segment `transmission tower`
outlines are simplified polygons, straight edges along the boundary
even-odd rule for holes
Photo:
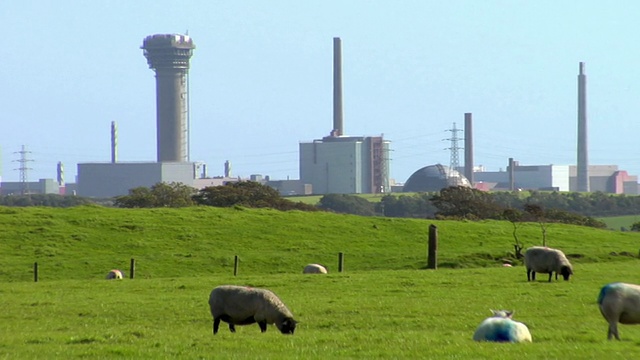
[[[21,194],[24,195],[29,194],[28,183],[28,171],[33,169],[27,166],[28,162],[32,162],[33,160],[28,158],[28,156],[31,152],[26,150],[26,146],[22,144],[21,151],[15,152],[13,154],[20,154],[20,160],[12,160],[19,163],[19,167],[13,170],[19,170],[20,172]]]
[[[464,148],[459,147],[458,141],[462,139],[458,137],[458,133],[464,130],[457,129],[455,121],[452,128],[446,131],[451,131],[452,137],[444,140],[451,140],[451,147],[444,149],[446,150],[450,150],[450,160],[449,171],[446,178],[451,178],[453,175],[455,170],[457,170],[459,166],[459,150]]]

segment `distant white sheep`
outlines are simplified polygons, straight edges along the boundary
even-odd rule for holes
[[[308,266],[307,264],[303,270],[303,274],[327,274],[328,272],[325,266],[318,264],[309,264]]]
[[[492,310],[493,316],[485,319],[477,328],[473,336],[473,341],[506,342],[520,343],[523,342],[532,342],[532,337],[527,326],[520,322],[514,321],[512,318],[514,311],[500,310]]]
[[[599,294],[598,301],[600,312],[609,324],[608,333],[608,340],[615,336],[616,340],[620,340],[618,332],[617,324],[640,324],[640,285],[617,282],[605,285],[601,290]]]
[[[286,306],[271,290],[230,285],[222,285],[213,289],[210,295],[209,302],[211,312],[213,319],[213,334],[215,335],[218,331],[220,321],[228,322],[231,333],[235,331],[235,325],[245,325],[252,324],[257,322],[262,332],[267,331],[267,324],[275,324],[278,329],[284,334],[293,334],[297,323],[294,319],[292,313]]]
[[[565,281],[573,274],[572,265],[561,250],[545,247],[535,246],[526,250],[524,257],[524,263],[527,270],[527,277],[528,281],[535,281],[535,276],[536,272],[549,274],[549,281],[550,283],[554,272],[556,280],[558,279],[558,273],[562,275]]]
[[[110,270],[106,277],[106,279],[110,280],[115,279],[123,279],[123,275],[121,271],[116,269],[112,269],[114,270]]]

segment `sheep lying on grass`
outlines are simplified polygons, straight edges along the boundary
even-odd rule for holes
[[[113,279],[123,279],[123,275],[121,271],[116,269],[112,269],[114,270],[110,270],[106,277],[106,279],[110,280]]]
[[[213,319],[213,334],[215,335],[218,331],[220,321],[228,322],[231,333],[235,331],[235,325],[245,325],[252,324],[257,322],[262,332],[267,331],[267,324],[275,324],[278,329],[284,334],[293,334],[297,323],[293,318],[292,314],[283,302],[270,290],[264,289],[230,285],[222,285],[213,289],[210,295],[209,302],[211,312]]]
[[[549,274],[549,281],[550,283],[554,272],[557,281],[559,272],[562,275],[565,281],[573,274],[572,265],[561,250],[544,247],[535,246],[528,249],[527,250],[524,255],[524,261],[527,272],[527,277],[528,281],[535,281],[535,276],[536,272]]]
[[[516,343],[525,342],[532,342],[532,338],[527,326],[520,322],[512,320],[512,317],[515,311],[497,310],[492,310],[493,316],[485,319],[477,328],[473,336],[473,340],[478,341],[503,342],[512,342]]]
[[[328,272],[325,266],[318,264],[309,264],[308,266],[307,264],[303,270],[303,274],[327,274]]]
[[[617,340],[620,340],[618,332],[617,323],[626,324],[640,324],[640,285],[617,282],[608,284],[603,287],[599,293],[598,302],[600,311],[609,324],[608,333],[608,340],[611,340],[614,335]]]

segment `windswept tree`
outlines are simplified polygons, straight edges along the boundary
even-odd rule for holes
[[[528,203],[524,205],[524,210],[532,220],[537,222],[540,226],[542,233],[542,246],[547,246],[546,239],[546,233],[547,229],[550,224],[547,222],[546,215],[544,210],[541,205]]]
[[[517,235],[517,231],[522,219],[523,215],[521,211],[517,209],[512,208],[508,208],[503,211],[502,215],[506,220],[510,221],[513,227],[514,247],[516,258],[520,259],[523,257],[522,252],[523,248],[523,244],[519,240]]]

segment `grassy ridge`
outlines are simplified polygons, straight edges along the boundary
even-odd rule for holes
[[[39,262],[41,280],[102,278],[111,268],[128,269],[131,257],[136,259],[138,276],[147,278],[201,276],[233,273],[234,255],[240,258],[239,273],[250,274],[298,273],[306,263],[319,262],[336,271],[338,252],[344,252],[346,270],[394,270],[423,268],[426,262],[426,252],[429,224],[438,226],[439,242],[439,267],[478,267],[499,265],[499,260],[514,250],[511,223],[495,221],[468,222],[366,217],[325,213],[285,212],[262,209],[225,209],[206,207],[178,209],[116,209],[91,206],[65,209],[43,208],[0,208],[0,252],[3,263],[0,273],[0,281],[32,281],[33,262]],[[563,248],[567,254],[580,255],[573,261],[586,262],[621,260],[627,256],[613,256],[609,253],[627,253],[637,255],[640,242],[640,233],[618,232],[557,224],[548,227],[548,246]],[[541,244],[541,232],[537,224],[523,224],[517,233],[526,246]]]

